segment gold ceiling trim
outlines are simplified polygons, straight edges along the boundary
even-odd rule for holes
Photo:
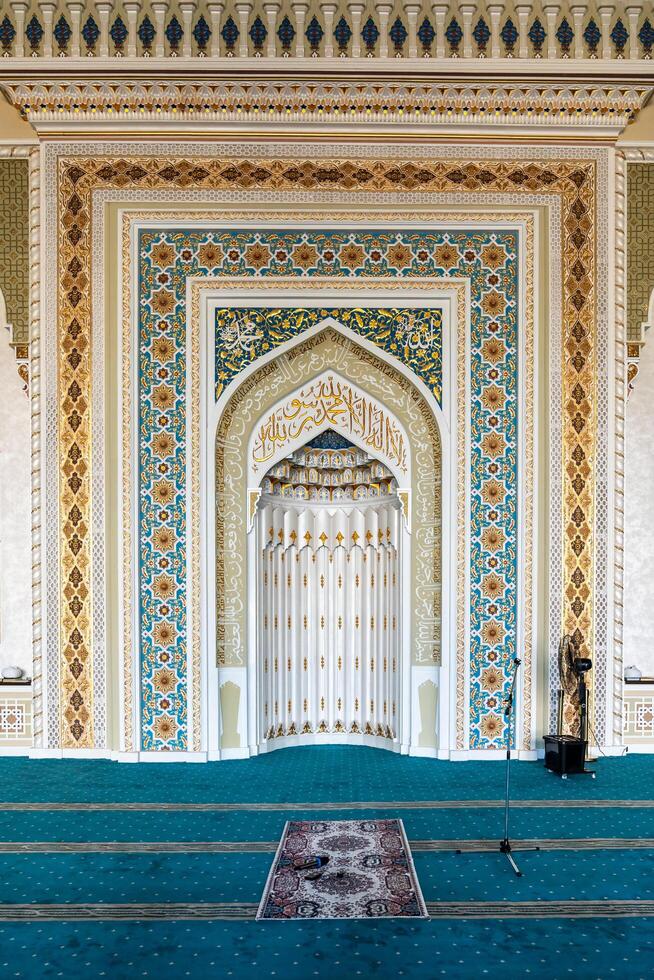
[[[616,136],[637,113],[651,94],[651,83],[617,84],[550,81],[546,82],[467,81],[449,82],[434,79],[422,82],[361,78],[356,79],[264,80],[250,79],[177,82],[173,81],[149,82],[110,80],[81,82],[50,80],[6,80],[1,84],[9,100],[40,132],[62,128],[148,131],[148,126],[192,130],[198,125],[215,133],[214,126],[334,126],[366,133],[384,126],[449,131],[452,127],[510,132],[523,130],[551,132],[571,131]]]

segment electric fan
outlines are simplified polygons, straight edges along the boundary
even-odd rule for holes
[[[578,647],[573,637],[567,634],[562,637],[558,650],[558,660],[560,687],[558,693],[557,736],[545,735],[545,764],[547,768],[560,774],[563,778],[567,778],[568,773],[587,773],[594,776],[594,772],[585,768],[585,760],[588,741],[588,692],[584,676],[592,668],[592,661],[588,658],[580,656]],[[579,712],[579,736],[563,735],[563,716],[565,695],[572,699]]]

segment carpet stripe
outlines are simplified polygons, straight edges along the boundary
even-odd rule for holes
[[[65,921],[96,920],[105,921],[128,920],[219,920],[224,919],[255,920],[257,903],[226,903],[115,904],[110,903],[60,904],[0,904],[0,921]],[[579,918],[654,917],[654,900],[611,900],[603,901],[581,900],[576,901],[476,902],[426,902],[428,913],[434,919]]]
[[[0,841],[0,853],[215,853],[274,853],[279,842],[269,841],[100,841],[93,842],[71,841],[38,841],[18,842]],[[644,838],[562,838],[558,839],[512,839],[513,850],[585,850],[654,849],[654,839]],[[498,841],[494,839],[468,839],[460,840],[440,839],[410,840],[411,850],[415,852],[447,852],[454,851],[477,852],[492,852],[498,850]]]
[[[384,810],[457,809],[491,809],[504,808],[505,800],[437,800],[433,801],[356,801],[334,802],[252,802],[230,803],[211,802],[203,803],[177,802],[3,802],[0,806],[0,812],[31,811],[239,811],[336,811],[376,809]],[[511,801],[511,807],[523,809],[576,808],[654,808],[654,800],[602,800],[598,799],[522,800]]]

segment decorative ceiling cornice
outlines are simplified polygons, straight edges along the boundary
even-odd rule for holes
[[[211,131],[222,126],[232,129],[288,126],[293,128],[350,131],[354,129],[387,132],[401,128],[404,133],[464,132],[500,135],[528,129],[530,137],[565,133],[579,136],[616,137],[647,100],[652,90],[648,85],[566,84],[551,82],[472,81],[446,82],[434,80],[405,81],[394,78],[335,78],[317,76],[311,79],[180,81],[147,82],[112,79],[91,82],[7,80],[1,83],[8,98],[41,134],[64,132],[159,132],[163,130]]]

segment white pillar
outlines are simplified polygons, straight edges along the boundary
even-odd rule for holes
[[[362,16],[365,10],[365,5],[361,3],[349,3],[348,8],[352,22],[352,39],[351,58],[359,58],[361,54],[361,22]]]
[[[24,56],[25,40],[25,19],[29,4],[23,0],[11,0],[11,8],[13,12],[16,23],[16,34],[14,52],[14,57],[19,58]]]
[[[560,10],[560,3],[545,3],[543,6],[543,11],[546,18],[547,40],[547,59],[556,59],[558,55],[556,35],[557,25],[557,21]]]
[[[181,0],[179,7],[183,22],[182,24],[184,33],[182,44],[182,56],[189,59],[192,55],[192,26],[193,15],[197,5],[196,0]]]
[[[500,19],[504,10],[504,3],[491,3],[487,6],[487,10],[490,21],[491,39],[491,58],[496,59],[500,57]]]
[[[404,3],[404,9],[407,17],[408,23],[409,58],[417,58],[418,54],[417,47],[417,22],[418,16],[421,10],[421,5],[416,3]]]
[[[127,58],[135,58],[137,55],[137,18],[141,5],[140,0],[124,0],[123,4],[127,18],[128,37],[127,40]]]
[[[266,48],[266,57],[271,58],[276,57],[276,37],[277,19],[281,5],[277,2],[264,3],[263,9],[266,16],[267,35]]]
[[[449,9],[448,3],[433,3],[432,10],[435,20],[436,44],[436,57],[441,59],[445,57],[445,18]]]
[[[77,58],[81,56],[81,18],[84,7],[84,3],[79,0],[67,0],[66,4],[71,22],[71,32],[70,51],[71,57]]]
[[[238,2],[235,6],[239,22],[239,57],[246,58],[248,55],[248,21],[250,13],[252,9],[252,4],[248,2]]]
[[[152,11],[155,19],[155,57],[160,58],[164,57],[165,53],[165,17],[169,7],[168,0],[154,0],[151,4]]]
[[[296,37],[295,56],[302,59],[305,55],[305,23],[306,15],[309,9],[309,5],[305,3],[292,2],[291,6],[295,17]]]
[[[338,9],[337,3],[320,3],[320,9],[324,19],[325,29],[324,58],[332,58],[334,55],[334,37],[333,32],[335,15]]]
[[[463,24],[463,57],[469,59],[473,57],[472,42],[472,18],[476,9],[476,5],[472,3],[462,3],[458,8],[462,18]]]
[[[56,3],[51,0],[39,0],[39,8],[42,16],[44,32],[42,42],[42,56],[45,58],[52,58],[53,54],[53,18],[56,7]]]
[[[109,16],[113,9],[114,5],[110,0],[102,0],[95,4],[98,13],[100,34],[99,43],[99,56],[106,59],[109,55]]]
[[[616,7],[612,4],[604,4],[597,7],[601,22],[602,43],[601,58],[607,60],[611,59],[612,55],[612,51],[610,35],[611,21]]]
[[[393,9],[392,4],[378,3],[374,6],[379,19],[379,57],[383,59],[388,58],[389,36],[389,19]]]
[[[532,10],[532,3],[520,3],[515,5],[515,10],[518,21],[519,45],[518,55],[521,59],[525,59],[529,57],[528,44],[528,19]]]
[[[220,57],[220,28],[221,18],[224,8],[224,2],[209,2],[207,7],[210,17],[211,25],[211,47],[210,51],[211,57],[215,58]]]
[[[629,22],[629,60],[636,60],[640,58],[638,32],[638,24],[643,8],[642,3],[631,3],[624,9]]]
[[[575,59],[582,59],[584,55],[583,22],[584,15],[587,11],[587,4],[573,4],[570,8],[570,12],[573,19],[574,41],[574,55]]]

